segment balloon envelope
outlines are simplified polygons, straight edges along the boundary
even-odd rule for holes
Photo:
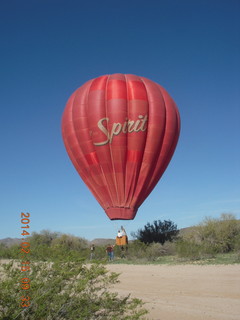
[[[114,74],[112,75],[105,75],[89,81],[74,92],[69,99],[63,114],[62,123],[62,133],[65,146],[69,156],[77,171],[111,220],[118,219],[128,220],[134,218],[139,207],[154,188],[164,172],[172,157],[178,140],[180,128],[180,118],[176,105],[165,89],[156,83],[146,78],[133,75]]]

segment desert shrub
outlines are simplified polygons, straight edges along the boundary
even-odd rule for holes
[[[171,256],[176,254],[176,241],[171,242],[167,241],[166,241],[162,247],[162,254],[160,255],[165,256],[167,256],[165,255]]]
[[[179,257],[183,258],[187,258],[191,260],[197,260],[208,257],[212,257],[213,255],[212,249],[208,247],[209,248],[205,248],[205,247],[203,244],[195,242],[194,241],[181,239],[176,242],[176,251]]]
[[[145,257],[146,257],[146,253],[145,255],[147,249],[147,245],[142,242],[139,240],[135,240],[130,243],[132,244],[129,244],[128,249],[126,253],[126,257],[132,259],[141,259]]]
[[[65,234],[61,234],[61,235],[53,240],[51,244],[51,248],[54,255],[55,259],[59,258],[63,258],[65,261],[67,256],[69,261],[73,260],[75,261],[79,259],[87,259],[88,257],[88,241],[82,238],[70,235]]]
[[[146,249],[145,255],[149,261],[153,261],[157,260],[160,256],[162,256],[164,251],[163,250],[163,246],[159,243],[151,243],[151,244],[147,246],[147,251]]]
[[[31,252],[29,256],[32,260],[45,261],[51,260],[70,261],[82,261],[88,257],[88,241],[82,238],[56,232],[51,232],[47,230],[44,230],[39,233],[33,231],[32,235],[27,237],[26,241],[30,243]],[[2,245],[0,247],[0,257],[10,259],[19,259],[21,256],[21,244],[16,244],[9,247]]]
[[[226,253],[232,251],[234,248],[236,240],[239,236],[240,232],[240,225],[234,215],[230,214],[222,214],[219,219],[207,218],[199,225],[198,230],[201,242],[205,243],[205,246],[209,246],[217,253]]]
[[[88,254],[88,241],[82,238],[71,235],[59,233],[60,232],[51,232],[47,230],[44,230],[39,233],[33,232],[31,236],[26,239],[30,242],[31,252],[31,259],[36,260],[46,261],[50,260],[61,261],[81,261],[87,258]]]
[[[11,259],[18,259],[20,256],[20,246],[16,244],[9,246],[9,247],[2,244],[0,246],[0,258]]]
[[[31,241],[31,245],[34,246],[44,245],[49,246],[51,245],[53,240],[60,236],[60,233],[58,232],[52,232],[48,230],[43,230],[38,233],[36,232],[32,232],[31,236],[28,237],[28,240]]]
[[[131,235],[135,238],[145,243],[145,244],[154,243],[152,242],[161,243],[162,245],[167,241],[173,241],[177,235],[179,231],[176,224],[169,220],[163,220],[165,221],[157,220],[156,220],[151,224],[149,222],[141,229],[140,229],[136,232],[132,232]]]
[[[176,245],[170,242],[165,242],[164,245],[163,245],[159,243],[152,243],[148,245],[145,246],[145,250],[141,253],[142,258],[144,258],[149,261],[155,261],[162,257],[167,255],[171,255],[174,251],[174,246]]]
[[[182,257],[187,257],[195,259],[208,256],[213,256],[218,253],[227,253],[240,248],[240,225],[238,220],[231,214],[222,214],[219,219],[209,218],[205,218],[204,221],[197,226],[191,229],[191,231],[185,234],[183,234],[181,238],[177,243],[176,247],[178,255]]]
[[[9,248],[7,248],[4,244],[0,244],[0,258],[4,258],[8,259],[12,256],[11,255]]]
[[[59,246],[68,250],[74,250],[78,251],[89,248],[88,247],[88,243],[85,239],[71,235],[63,234],[61,234],[61,235],[52,240],[51,245],[53,247],[57,247]]]
[[[136,319],[142,319],[142,316],[148,312],[142,308],[143,303],[138,299],[131,299],[129,295],[124,297],[119,297],[117,293],[109,291],[110,286],[118,282],[118,274],[114,273],[108,273],[104,266],[97,264],[85,265],[73,262],[61,263],[49,263],[40,262],[31,264],[31,273],[27,275],[19,270],[19,268],[13,267],[12,263],[4,265],[4,267],[1,271],[3,280],[0,284],[0,319],[5,320],[51,320],[55,319],[62,320],[95,320],[100,319],[104,320],[121,319],[125,320]],[[31,280],[31,288],[27,291],[21,289],[19,284],[21,277],[29,277]],[[19,304],[23,303],[28,303],[28,301],[21,302],[24,296],[30,298],[30,306],[22,308]]]
[[[240,233],[234,238],[233,245],[234,251],[239,252],[240,255]]]
[[[96,261],[103,262],[107,261],[106,246],[102,245],[96,245],[95,248],[94,255],[92,260]],[[90,261],[90,253],[91,255],[90,247],[88,247],[85,252],[86,254],[85,256],[86,260]]]
[[[163,245],[159,244],[161,243],[156,243],[146,244],[138,240],[133,240],[129,245],[127,250],[122,254],[121,250],[120,248],[116,248],[115,253],[116,253],[116,257],[121,257],[121,256],[129,260],[134,261],[132,260],[139,261],[154,261],[158,260],[161,256],[171,255],[175,254],[175,244],[171,242],[167,242]]]

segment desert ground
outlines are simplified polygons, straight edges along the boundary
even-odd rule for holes
[[[123,265],[109,264],[107,267],[109,271],[121,273],[119,277],[120,283],[116,284],[113,289],[121,295],[126,295],[131,293],[131,297],[141,298],[145,303],[144,307],[150,311],[146,319],[163,320],[240,320],[240,265],[173,265]]]

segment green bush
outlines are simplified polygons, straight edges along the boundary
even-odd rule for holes
[[[94,259],[100,261],[106,261],[107,259],[106,250],[106,246],[95,246]],[[88,259],[90,256],[90,250],[88,250]],[[116,252],[116,249],[113,251]]]
[[[123,297],[119,297],[117,293],[109,292],[109,287],[118,282],[118,274],[114,273],[109,274],[104,266],[97,264],[85,265],[73,262],[61,263],[51,263],[39,262],[31,264],[31,273],[27,272],[21,272],[18,267],[14,267],[12,263],[4,265],[1,271],[3,280],[0,284],[0,319],[5,320],[65,320],[69,319],[76,320],[113,320],[121,319],[125,320],[136,319],[142,319],[143,315],[148,312],[142,308],[142,302],[138,299],[130,299],[130,295]],[[31,280],[31,288],[28,290],[22,290],[19,285],[22,277],[29,277]],[[28,296],[30,297],[30,306],[22,308],[20,305],[23,298]],[[29,303],[23,300],[22,303]]]
[[[159,243],[151,243],[147,248],[147,249],[145,253],[146,257],[147,256],[148,261],[154,261],[158,259],[159,257],[163,255],[163,246]]]
[[[25,241],[30,243],[30,248],[31,252],[28,255],[31,260],[46,261],[50,260],[61,261],[81,261],[87,259],[89,254],[88,241],[82,238],[60,233],[55,232],[51,232],[47,230],[44,230],[39,233],[33,232],[31,236],[27,237]],[[19,259],[21,256],[21,244],[17,245],[14,245],[7,247],[3,245],[0,246],[0,258],[13,259]]]
[[[162,221],[160,220],[156,220],[151,224],[149,222],[141,229],[140,229],[136,232],[132,232],[131,234],[134,238],[139,240],[145,243],[145,244],[156,243],[161,243],[162,245],[167,241],[173,241],[176,237],[178,235],[179,231],[176,224],[175,224],[170,220],[166,220]]]
[[[212,248],[216,253],[225,253],[233,251],[235,246],[236,238],[239,237],[240,231],[240,226],[239,222],[234,215],[230,214],[222,214],[219,219],[207,218],[201,223],[198,230],[201,241]]]
[[[0,246],[0,258],[11,259],[16,259],[20,258],[21,255],[20,250],[20,246],[16,244],[12,245],[9,247],[6,246],[2,244]]]
[[[126,247],[123,253],[121,250],[121,248],[116,246],[114,251],[116,260],[119,258],[126,258],[126,260],[140,262],[145,262],[156,261],[160,259],[162,257],[168,255],[172,255],[176,253],[175,244],[176,243],[170,242],[165,242],[163,246],[159,243],[157,243],[145,244],[139,240],[134,240],[129,243],[127,250],[126,251]]]
[[[131,242],[131,244],[129,244],[128,249],[126,255],[128,258],[135,259],[143,258],[145,255],[145,254],[147,247],[148,246],[139,240],[134,240],[136,241]]]
[[[240,234],[238,234],[234,239],[233,243],[234,251],[239,252],[240,255]]]
[[[53,247],[62,247],[68,250],[73,250],[78,251],[89,248],[88,247],[88,243],[85,239],[71,235],[63,234],[61,234],[61,235],[52,240],[51,245]]]
[[[0,244],[0,258],[4,258],[8,259],[11,258],[11,254],[9,248],[7,248],[4,244]]]
[[[183,258],[187,258],[191,260],[197,260],[211,256],[213,256],[213,253],[211,249],[209,248],[204,248],[206,247],[202,244],[187,240],[182,239],[176,242],[176,250],[179,257]]]
[[[228,253],[234,251],[240,250],[240,224],[238,220],[231,214],[222,214],[219,219],[209,218],[205,218],[203,222],[197,226],[191,229],[191,231],[186,233],[181,236],[180,240],[178,240],[176,246],[177,252],[180,257],[187,257],[193,259],[199,259],[208,256],[213,256],[219,253]]]

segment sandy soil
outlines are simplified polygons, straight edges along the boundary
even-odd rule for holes
[[[212,265],[208,266],[192,265],[179,265],[175,266],[153,265],[107,265],[108,270],[121,273],[119,278],[120,282],[113,287],[121,295],[126,295],[131,293],[131,297],[136,297],[141,299],[146,303],[145,308],[149,310],[148,319],[161,320],[240,320],[240,265]]]

